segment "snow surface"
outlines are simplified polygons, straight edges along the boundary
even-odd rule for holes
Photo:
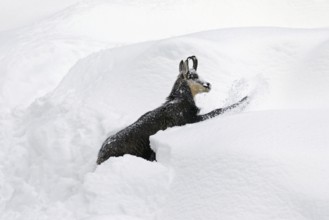
[[[159,215],[159,219],[321,219],[329,219],[329,193],[328,156],[329,152],[328,129],[329,118],[326,110],[277,110],[254,113],[247,113],[219,118],[195,125],[172,129],[167,132],[159,132],[152,140],[152,145],[160,153],[159,162],[165,164],[173,169],[174,176],[170,185],[170,191]]]
[[[0,32],[0,102],[2,111],[8,111],[19,106],[26,107],[37,98],[42,96],[53,90],[73,65],[80,59],[92,53],[100,50],[137,42],[160,39],[190,33],[235,26],[276,26],[299,27],[329,27],[328,7],[329,3],[325,1],[313,0],[270,0],[266,1],[256,0],[251,0],[247,3],[242,0],[235,1],[217,0],[168,1],[152,0],[85,0],[77,3],[42,20],[36,21],[30,25],[23,28]],[[26,13],[31,13],[30,7],[41,8],[45,3],[34,3],[22,10],[21,17]],[[3,16],[10,11],[10,4],[5,0],[2,9],[7,11]],[[51,2],[48,6],[54,10],[56,3]],[[7,18],[8,22],[13,19]],[[11,1],[12,6],[16,4]]]
[[[329,29],[240,28],[205,31],[199,33],[153,41],[148,40],[165,37],[169,32],[155,31],[155,35],[148,36],[147,27],[141,31],[141,37],[130,36],[120,41],[119,36],[111,38],[102,23],[99,27],[85,26],[85,22],[91,18],[100,19],[95,14],[104,15],[106,6],[104,0],[93,4],[89,2],[81,3],[32,26],[0,34],[0,113],[0,219],[83,219],[87,220],[122,219],[128,220],[153,219],[254,219],[325,220],[329,218],[329,137],[328,95],[329,75]],[[247,94],[251,96],[251,104],[243,111],[234,111],[201,123],[168,129],[151,137],[152,148],[157,152],[157,162],[150,162],[130,155],[110,159],[99,166],[95,164],[97,153],[105,138],[133,122],[142,114],[160,105],[169,93],[178,73],[178,65],[180,60],[193,54],[199,58],[199,76],[212,83],[212,92],[195,97],[203,113],[215,108],[232,104]],[[118,47],[136,41],[146,42]],[[182,33],[177,30],[173,30],[174,35]],[[118,4],[117,14],[123,5]]]

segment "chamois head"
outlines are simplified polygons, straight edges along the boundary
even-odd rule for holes
[[[207,92],[209,92],[211,88],[211,84],[200,79],[197,73],[198,59],[194,56],[190,56],[184,61],[182,60],[179,65],[179,71],[180,73],[178,78],[182,79],[182,80],[186,81],[187,84],[193,97],[197,94]],[[193,64],[193,68],[189,68],[189,64],[190,60],[191,60]]]

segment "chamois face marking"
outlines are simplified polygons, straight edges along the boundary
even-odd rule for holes
[[[189,87],[191,91],[193,97],[195,97],[195,95],[200,93],[209,92],[211,88],[211,87],[210,83],[204,81],[200,79],[197,73],[192,68],[186,75],[186,79]]]

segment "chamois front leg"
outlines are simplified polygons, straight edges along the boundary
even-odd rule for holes
[[[242,104],[247,103],[249,101],[249,97],[247,96],[246,96],[238,102],[227,107],[223,108],[216,109],[208,113],[203,115],[199,115],[198,117],[198,121],[203,121],[214,117],[224,113],[225,112],[232,109],[237,107],[241,105]]]

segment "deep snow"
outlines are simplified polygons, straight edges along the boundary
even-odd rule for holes
[[[118,42],[115,37],[105,41],[94,28],[86,36],[78,24],[85,12],[95,15],[93,10],[88,10],[89,5],[82,4],[77,7],[70,8],[34,26],[1,35],[0,57],[1,62],[0,145],[0,219],[85,219],[92,220],[115,219],[202,219],[328,219],[329,193],[328,189],[329,179],[328,99],[329,71],[329,29],[240,28],[215,30],[110,49],[106,49],[126,42]],[[178,74],[178,61],[194,54],[199,58],[199,75],[212,84],[212,92],[197,97],[197,103],[204,113],[214,108],[232,104],[248,93],[251,97],[251,103],[243,112],[235,111],[201,123],[174,128],[159,132],[151,138],[152,148],[157,151],[158,162],[150,162],[129,155],[119,158],[112,158],[96,168],[96,156],[101,144],[107,136],[132,123],[142,114],[164,103]],[[71,21],[78,30],[67,32]],[[96,6],[98,14],[102,7]]]
[[[327,93],[328,77],[329,30],[317,30],[265,29],[231,29],[207,32],[102,51],[91,55],[79,61],[70,71],[54,91],[34,102],[25,112],[16,111],[8,131],[12,138],[5,137],[1,140],[6,142],[1,152],[2,196],[1,206],[3,219],[92,219],[137,217],[143,219],[242,219],[326,219],[328,215],[328,163],[326,159],[328,152],[328,138]],[[100,166],[95,165],[96,156],[102,142],[108,135],[130,124],[144,112],[160,105],[168,94],[178,73],[178,61],[193,53],[199,55],[199,74],[213,84],[213,89],[209,94],[197,96],[197,102],[205,111],[235,102],[246,94],[250,94],[252,100],[245,113],[234,112],[206,122],[167,130],[152,137],[152,147],[157,151],[158,163],[152,163],[130,156],[111,159]]]
[[[152,138],[152,145],[162,154],[158,161],[171,167],[174,171],[174,176],[170,186],[168,197],[159,215],[159,219],[286,219],[328,219],[329,191],[328,158],[329,152],[328,127],[329,119],[327,110],[278,110],[253,113],[246,113],[219,118],[195,125],[172,129],[164,132],[160,132]]]

